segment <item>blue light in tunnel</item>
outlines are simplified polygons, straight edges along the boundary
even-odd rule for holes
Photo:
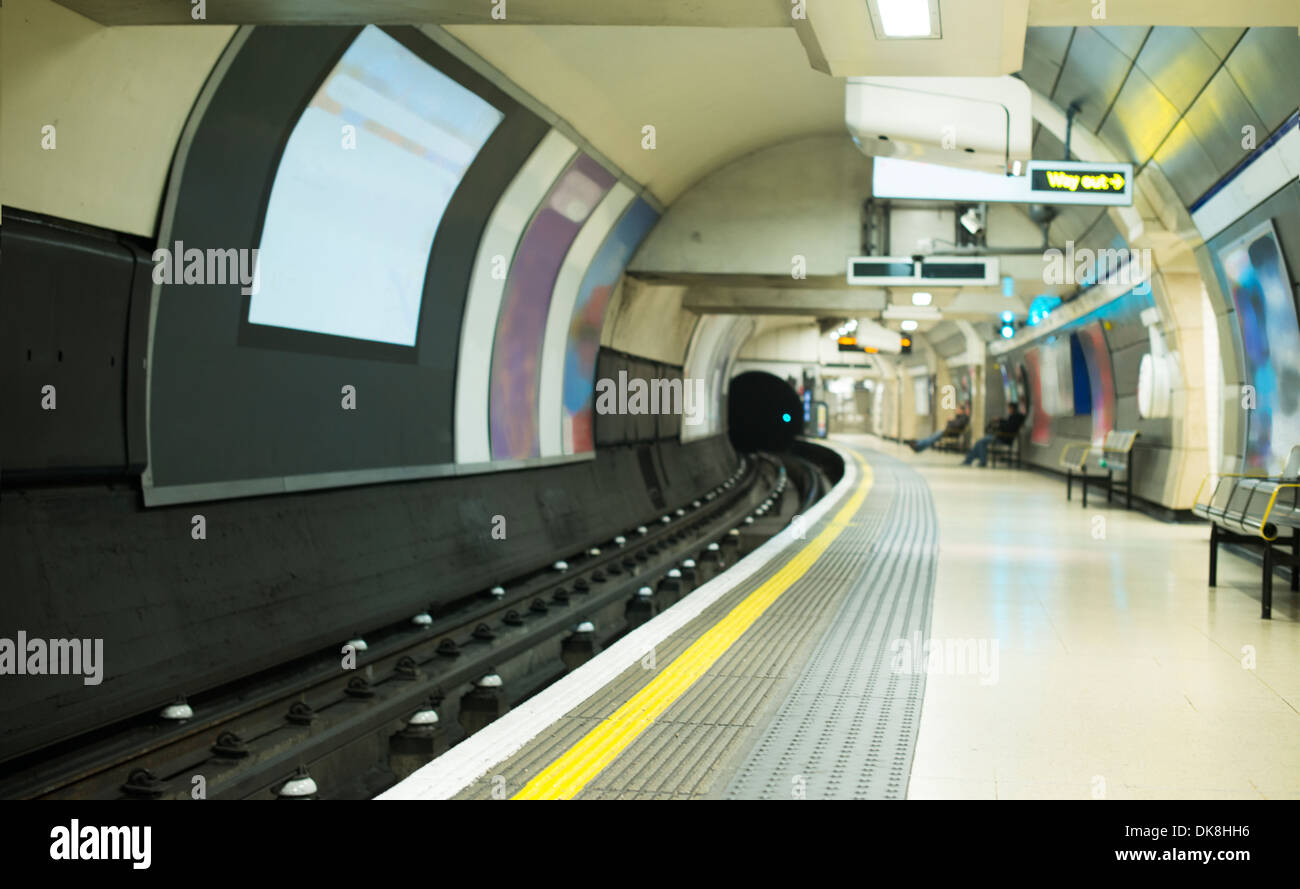
[[[787,423],[791,422],[791,415],[788,413],[783,413],[782,416],[783,422]]]

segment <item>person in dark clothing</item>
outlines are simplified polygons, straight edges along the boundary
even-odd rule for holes
[[[977,461],[982,468],[988,465],[988,449],[995,440],[1006,442],[1014,441],[1027,417],[1020,412],[1017,404],[1013,403],[1007,408],[1007,416],[990,424],[988,433],[975,443],[965,456],[962,465],[971,465]]]
[[[957,413],[948,422],[943,430],[921,440],[909,440],[905,443],[915,452],[919,453],[931,447],[946,435],[959,436],[969,423],[970,415],[970,404],[963,404],[959,408]]]

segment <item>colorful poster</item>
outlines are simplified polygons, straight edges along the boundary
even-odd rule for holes
[[[1040,353],[1038,347],[1031,347],[1024,354],[1028,391],[1031,397],[1031,442],[1040,445],[1047,445],[1051,439],[1050,416],[1042,407],[1042,388],[1040,378]]]
[[[569,327],[564,365],[562,434],[565,455],[594,451],[594,385],[596,360],[607,307],[613,292],[630,258],[660,216],[640,198],[634,200],[605,240],[587,270],[580,286]]]
[[[1081,327],[1076,335],[1090,383],[1092,428],[1092,440],[1095,445],[1100,445],[1108,432],[1114,428],[1115,406],[1116,398],[1109,350],[1105,339],[1102,322],[1098,320]]]
[[[563,260],[582,226],[615,181],[613,175],[587,155],[580,153],[555,183],[520,240],[509,274],[499,314],[493,349],[489,407],[492,456],[494,460],[521,459],[539,456],[538,396],[540,361],[551,295]]]
[[[1264,222],[1218,252],[1229,285],[1241,333],[1248,389],[1243,392],[1242,402],[1246,431],[1246,467],[1272,473],[1279,472],[1292,446],[1300,443],[1300,331],[1292,286],[1271,220]]]

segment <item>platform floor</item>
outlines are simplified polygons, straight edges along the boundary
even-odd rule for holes
[[[924,482],[918,474],[891,457],[867,453],[857,466],[858,479],[827,515],[766,568],[728,593],[653,650],[653,660],[635,663],[459,794],[462,799],[509,795],[520,798],[900,798],[904,796],[920,712],[925,674],[891,671],[889,651],[893,639],[923,635],[929,622],[938,527]]]
[[[806,534],[755,575],[718,597],[643,655],[628,648],[594,685],[582,677],[595,660],[383,796],[485,798],[1300,798],[1300,599],[1277,583],[1272,621],[1259,620],[1259,566],[1223,551],[1218,590],[1206,586],[1208,528],[1202,524],[1171,524],[1103,502],[1066,503],[1063,481],[1032,471],[963,468],[954,454],[925,454],[865,436],[837,439],[855,453],[860,479]]]
[[[960,456],[929,453],[914,456],[907,447],[858,438],[906,461],[926,478],[939,516],[940,546],[931,632],[936,639],[996,639],[999,653],[998,680],[984,685],[975,676],[934,673],[929,674],[908,798],[1298,798],[1300,789],[1300,599],[1276,581],[1272,621],[1259,619],[1260,566],[1221,550],[1218,589],[1207,587],[1208,527],[1203,524],[1170,524],[1090,498],[1088,509],[1065,501],[1063,482],[1036,472],[959,467]],[[1253,668],[1242,665],[1253,650]]]

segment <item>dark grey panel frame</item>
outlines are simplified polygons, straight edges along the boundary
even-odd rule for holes
[[[0,425],[0,464],[6,485],[58,481],[87,476],[130,477],[139,473],[147,462],[144,383],[151,263],[141,239],[9,207],[0,237],[4,253],[0,276],[4,297],[0,305],[0,361],[6,383],[0,402],[6,422]],[[56,409],[42,409],[42,386],[55,385]]]
[[[499,197],[549,126],[413,27],[386,31],[440,70],[506,113],[472,165],[445,212],[430,254],[416,347],[404,347],[247,324],[246,302],[237,285],[158,286],[153,324],[149,414],[151,464],[144,480],[147,503],[237,496],[451,473],[457,341],[477,243]],[[255,247],[266,199],[284,143],[302,108],[358,30],[346,27],[277,27],[246,29],[237,37],[193,115],[174,167],[162,243],[227,249]],[[357,387],[357,411],[344,411],[339,401],[344,384]]]

